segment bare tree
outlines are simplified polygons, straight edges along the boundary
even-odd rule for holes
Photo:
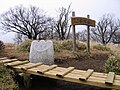
[[[86,41],[87,39],[87,30],[86,29],[80,32],[79,33],[79,37],[81,41]]]
[[[68,8],[69,9],[67,9],[63,7],[59,9],[59,17],[57,21],[55,22],[55,26],[54,27],[56,32],[57,32],[59,39],[63,40],[69,37],[68,36],[67,34],[66,36],[67,32],[68,32],[69,35],[70,30],[70,28],[69,29],[68,31],[68,22],[69,20],[68,21],[68,16],[70,13],[71,12],[70,9],[71,3]],[[70,25],[69,27],[72,27]]]
[[[91,30],[93,35],[94,35],[94,39],[96,39],[96,40],[101,42],[101,43],[105,45],[111,41],[112,37],[116,31],[118,31],[120,28],[120,23],[115,20],[110,14],[106,15],[103,15],[103,16],[97,24],[96,28],[94,28]]]
[[[16,44],[20,44],[23,40],[22,41],[22,37],[23,39],[22,34],[17,33],[15,36],[14,40]]]
[[[115,44],[120,44],[120,30],[119,32],[115,32],[112,38],[112,42]]]
[[[41,11],[38,7],[32,6],[30,8],[26,8],[22,6],[18,6],[14,8],[9,10],[9,11],[3,14],[2,14],[1,18],[1,22],[4,30],[6,31],[10,31],[18,33],[26,36],[30,39],[37,39],[37,38],[39,34],[44,32],[44,31],[48,30],[48,24],[50,20],[51,22],[51,18],[45,16],[42,10]]]

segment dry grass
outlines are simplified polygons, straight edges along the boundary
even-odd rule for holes
[[[115,55],[116,55],[120,56],[120,45],[116,44],[108,44],[107,47],[109,47],[113,53]]]
[[[20,52],[14,49],[6,49],[4,52],[6,56],[7,57],[13,59],[11,58],[16,58],[20,60],[28,60],[29,58],[29,52]]]
[[[59,60],[63,59],[61,60],[68,59],[79,59],[81,57],[85,57],[85,59],[87,55],[88,57],[88,52],[87,54],[86,50],[80,50],[76,52],[73,52],[70,48],[72,48],[72,47],[68,45],[66,44],[64,45],[63,47],[61,46],[62,44],[61,45],[59,40],[58,42],[55,42],[56,46],[55,44],[55,60]],[[18,58],[20,60],[28,60],[29,58],[29,52],[21,52],[16,49],[16,45],[14,44],[9,43],[5,44],[6,48],[4,52],[5,53],[1,53],[2,56],[6,56],[10,58]],[[105,55],[107,52],[107,55],[116,54],[120,55],[120,46],[116,45],[114,45],[110,44],[105,47],[107,47],[111,49],[110,51],[98,50],[94,49],[94,46],[98,45],[99,43],[92,41],[91,42],[91,54],[89,56],[95,57],[93,56],[101,53]],[[64,47],[64,49],[65,47],[64,46],[67,46],[68,49],[69,49],[71,50],[63,49],[62,48]],[[83,42],[79,41],[80,43],[85,44],[87,43],[85,42]],[[69,43],[67,42],[69,45],[70,44],[70,40]],[[57,47],[57,51],[56,49]]]
[[[112,54],[113,53],[115,55],[119,55],[120,57],[120,45],[119,44],[115,44],[109,43],[111,44],[107,44],[106,47],[109,48],[110,48]],[[92,48],[96,45],[100,44],[100,43],[93,41],[90,42],[92,51],[94,49]]]
[[[16,49],[17,45],[9,43],[5,43],[5,47],[6,47],[4,51],[0,53],[0,57],[5,57],[12,58],[16,58],[20,60],[28,60],[29,58],[29,52],[20,52]]]
[[[15,49],[16,45],[12,43],[5,43],[5,48],[8,49]]]
[[[74,52],[69,48],[73,48],[70,46],[65,44],[65,47],[66,45],[68,49],[69,49],[71,50],[62,49],[64,47],[65,49],[64,45],[63,47],[61,45],[63,44],[60,44],[60,41],[58,41],[55,46],[56,49],[57,47],[57,51],[55,48],[55,59],[63,59],[61,60],[68,59],[77,59],[81,57],[82,55],[84,57],[85,55],[85,57],[89,54],[85,51],[87,50],[80,50],[76,52]],[[29,52],[21,52],[16,49],[18,47],[14,44],[9,43],[5,44],[6,48],[4,52],[3,54],[2,52],[2,56],[6,56],[10,58],[18,58],[20,60],[24,60],[29,59]],[[95,54],[99,53],[97,54],[102,53],[110,53],[112,51],[113,52],[120,53],[120,47],[118,46],[110,45],[106,46],[108,47],[112,50],[111,51],[107,51],[97,50],[93,48],[96,44],[97,45],[99,44],[97,42],[93,42],[92,40],[91,44],[91,55],[94,56],[92,54],[97,53]],[[86,42],[84,42],[78,41],[81,42],[79,43],[86,44]],[[71,43],[68,43],[68,40],[67,43],[69,44]]]

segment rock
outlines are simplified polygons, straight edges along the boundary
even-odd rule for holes
[[[50,40],[45,40],[47,41],[43,40],[34,40],[31,44],[30,52],[30,56],[29,59],[31,63],[36,63],[40,62],[47,65],[51,65],[54,64],[54,55],[53,42]]]

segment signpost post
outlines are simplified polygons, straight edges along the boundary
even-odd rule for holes
[[[76,40],[75,29],[75,25],[87,25],[87,50],[89,54],[90,52],[90,26],[96,27],[95,26],[95,20],[90,19],[90,17],[91,16],[87,15],[87,18],[83,17],[75,17],[75,12],[72,12],[71,23],[71,24],[73,27],[73,49],[75,52],[76,48]]]
[[[74,24],[72,28],[73,32],[73,51],[76,51],[76,35],[75,30],[75,26]],[[72,12],[72,17],[75,17],[75,12]]]
[[[90,53],[90,27],[91,26],[87,25],[87,52]],[[88,20],[90,17],[88,14],[87,16]]]

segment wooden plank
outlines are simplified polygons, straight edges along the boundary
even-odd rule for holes
[[[94,72],[93,71],[92,76],[95,77],[107,78],[107,75],[109,74],[106,73]],[[71,73],[75,75],[84,75],[82,74],[86,72],[86,71],[75,69],[71,72]],[[118,80],[120,80],[120,75],[115,75],[115,79]]]
[[[27,70],[32,71],[33,71],[37,73],[39,72],[37,71],[42,71],[47,70],[45,69],[50,67],[47,65],[40,65],[40,66],[33,68]]]
[[[120,87],[120,80],[114,80],[114,83],[112,85],[109,85],[109,86],[113,86],[116,85]],[[107,85],[108,86],[108,85]]]
[[[54,71],[61,72],[65,71],[67,69],[63,67],[56,67],[54,70]]]
[[[0,58],[0,60],[4,60],[8,58],[6,57],[2,57],[4,58]]]
[[[72,67],[67,68],[59,67],[53,65],[53,66],[44,65],[40,65],[40,66],[29,68],[31,69],[26,69],[28,70],[24,73],[32,74],[40,76],[49,77],[47,78],[52,78],[60,80],[63,80],[73,82],[84,84],[103,87],[109,88],[120,89],[120,75],[116,75],[112,73],[114,72],[108,74],[104,73],[92,72],[92,74],[85,74],[89,72],[86,72],[92,70],[90,69],[89,69],[86,71],[74,69],[74,67],[71,68]],[[22,64],[19,62],[23,62],[25,61],[20,61],[8,62],[6,62],[10,60],[1,60],[8,63],[5,63],[6,66],[7,64],[11,66],[12,68],[16,68],[14,69],[19,71],[19,69],[27,67],[27,68],[32,66],[34,64],[29,63],[25,64],[22,63]],[[87,77],[83,79],[86,81],[79,80],[80,77],[84,77],[82,76]],[[38,71],[42,71],[40,72],[45,74],[39,74]],[[23,73],[25,72],[21,70],[20,72]],[[59,78],[59,77],[63,77],[64,78]],[[20,67],[20,68],[18,68],[16,67]],[[56,67],[54,68],[51,67]],[[23,66],[21,67],[19,66]],[[73,70],[71,69],[73,68]],[[20,75],[22,75],[21,73]],[[58,77],[57,75],[58,73]]]
[[[29,66],[33,65],[35,63],[27,63],[25,64],[12,67],[15,69],[19,69]]]
[[[0,60],[0,64],[8,63],[16,61],[19,61],[16,59],[6,59],[1,61]]]
[[[56,76],[61,77],[63,77],[69,73],[74,70],[74,67],[68,67],[70,68],[66,68],[66,70],[62,72],[57,73]]]
[[[91,85],[91,84],[96,85],[95,83],[97,83],[99,87],[100,86],[100,87],[113,87],[116,86],[116,89],[118,87],[120,88],[120,80],[118,79],[118,75],[115,75],[115,78],[117,76],[117,78],[114,80],[114,82],[112,86],[107,86],[107,85],[105,85],[104,83],[105,83],[106,78],[103,77],[107,77],[105,73],[102,73],[101,74],[97,72],[93,72],[94,73],[94,75],[92,74],[87,80],[86,82],[91,82],[91,84],[88,85]],[[76,79],[82,76],[83,74],[76,74],[76,73],[72,73],[75,72],[76,70],[73,70],[72,72],[66,75],[65,78],[67,77],[68,78],[72,79],[72,78],[76,78]],[[101,83],[104,84],[104,86],[102,85],[101,86],[99,85]],[[99,75],[104,75],[100,77]],[[96,75],[97,75],[97,78]],[[85,83],[85,84],[87,84]],[[80,70],[81,71],[81,70]],[[105,76],[104,76],[105,75]]]
[[[12,67],[15,66],[25,64],[29,62],[30,61],[17,61],[13,62],[4,64],[6,66]]]
[[[93,72],[95,70],[91,69],[89,69],[78,79],[81,80],[86,81],[90,76]]]
[[[39,72],[37,73],[43,74],[48,71],[53,69],[57,67],[57,65],[52,65],[48,67],[48,68],[36,71]]]
[[[22,75],[23,77],[25,73],[19,73],[18,75],[22,77]]]
[[[27,65],[23,65],[19,66],[21,67],[21,69],[26,71],[28,69],[36,67],[42,65],[42,63],[28,63]]]
[[[43,70],[47,68],[49,68],[49,66],[47,65],[43,65],[39,66],[35,69],[38,71],[39,70]],[[33,69],[34,69],[34,68],[33,67]]]
[[[73,82],[84,84],[96,86],[110,88],[116,88],[114,87],[119,88],[120,88],[120,84],[119,86],[117,82],[114,86],[109,86],[104,84],[105,80],[105,78],[96,77],[98,78],[94,77],[92,77],[90,76],[85,83],[85,81],[83,81],[79,80],[79,76],[70,75],[72,74],[70,73],[69,73],[62,78],[59,78],[55,77],[55,75],[56,71],[52,70],[48,72],[44,72],[46,73],[42,75],[45,75],[45,77],[55,78],[56,79],[68,81]],[[33,72],[34,74],[34,71]]]
[[[106,73],[102,73],[94,72],[90,75],[93,77],[98,78],[104,78],[104,80],[107,76],[107,74]],[[74,74],[72,75],[82,77],[83,75],[83,73],[84,75],[86,71],[80,70],[76,70],[76,69],[72,71],[71,74]]]
[[[105,83],[106,84],[112,85],[114,81],[115,75],[115,73],[113,72],[109,72],[107,77]]]
[[[120,81],[116,80],[118,81],[115,80],[113,85],[111,86],[105,84],[105,80],[107,79],[100,77],[93,77],[92,75],[88,78],[86,82],[84,81],[79,80],[79,78],[80,76],[76,74],[70,73],[73,72],[74,72],[74,70],[69,73],[62,78],[56,77],[56,73],[60,72],[56,70],[59,68],[57,66],[56,68],[46,72],[43,74],[41,74],[37,73],[38,68],[37,70],[37,68],[28,69],[26,73],[34,74],[35,75],[42,76],[55,79],[68,81],[77,83],[90,85],[102,87],[109,88],[114,88],[119,89],[120,87]],[[60,66],[59,70],[60,68],[62,69],[64,68],[62,68]]]
[[[120,81],[120,75],[115,75],[115,79]]]

